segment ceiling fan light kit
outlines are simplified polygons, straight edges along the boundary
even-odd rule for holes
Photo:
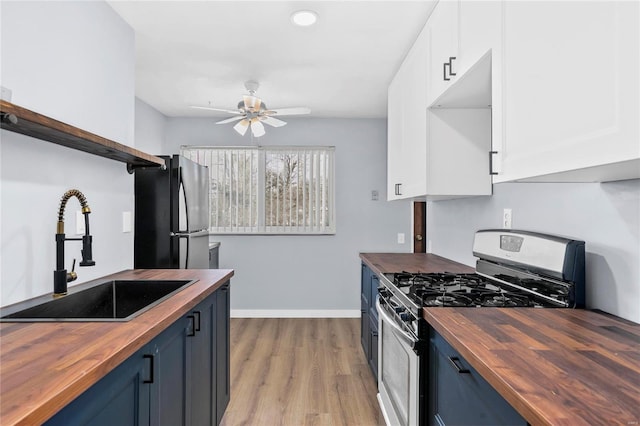
[[[316,12],[309,10],[302,10],[294,12],[291,16],[291,20],[295,25],[305,27],[311,26],[317,22],[318,16]]]
[[[243,95],[242,101],[237,104],[237,110],[222,108],[195,106],[190,106],[193,108],[230,113],[236,115],[217,122],[215,124],[225,124],[239,121],[232,128],[243,137],[250,127],[252,137],[258,137],[263,136],[266,132],[263,123],[273,127],[281,127],[287,124],[274,116],[310,114],[311,110],[307,107],[299,107],[276,109],[271,110],[267,108],[265,103],[259,98],[254,95],[260,84],[252,80],[245,82],[245,87],[249,93],[248,95]]]

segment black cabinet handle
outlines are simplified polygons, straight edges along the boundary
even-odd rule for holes
[[[187,318],[189,318],[191,321],[191,326],[189,327],[189,331],[187,332],[187,336],[190,337],[195,336],[195,316],[193,315],[188,315]]]
[[[456,57],[449,57],[449,75],[452,76],[456,76],[456,74],[457,73],[453,72],[453,65],[452,61],[456,59]]]
[[[201,327],[201,319],[200,321],[201,316],[201,312],[199,311],[194,311],[193,314],[196,315],[195,322],[195,330],[196,332],[200,331]]]
[[[154,383],[154,355],[148,354],[144,354],[143,357],[145,359],[149,359],[149,365],[150,371],[148,380],[143,380],[143,383],[148,384]]]
[[[461,374],[471,374],[470,370],[467,369],[462,366],[458,357],[449,357],[448,359],[460,375]]]
[[[456,74],[453,70],[453,66],[452,61],[456,59],[456,57],[449,57],[449,61],[444,63],[443,64],[443,78],[446,82],[450,80],[449,76],[456,76]]]
[[[499,153],[496,151],[490,151],[489,154],[489,174],[492,175],[497,175],[498,173],[493,171],[493,155]]]

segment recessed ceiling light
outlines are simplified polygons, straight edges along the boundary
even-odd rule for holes
[[[309,10],[303,10],[295,12],[291,15],[291,21],[295,24],[299,26],[310,26],[316,23],[318,17],[317,13]]]

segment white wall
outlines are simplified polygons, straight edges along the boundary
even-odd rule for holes
[[[411,203],[404,201],[386,203],[386,120],[369,119],[318,119],[293,117],[286,120],[289,124],[279,129],[268,128],[265,136],[254,140],[254,144],[267,145],[332,145],[336,147],[336,212],[337,234],[330,236],[252,236],[248,235],[228,236],[212,236],[211,241],[220,241],[220,268],[235,268],[231,305],[235,315],[295,315],[297,310],[306,310],[302,315],[348,315],[359,316],[360,302],[360,252],[395,252],[410,251],[409,237],[403,246],[396,243],[396,233],[403,232],[410,237]],[[234,132],[231,125],[215,125],[213,119],[195,119],[173,118],[167,121],[165,153],[177,153],[181,145],[252,145],[248,135],[243,138]],[[379,190],[379,201],[371,201],[371,190]]]
[[[476,264],[471,252],[474,232],[479,229],[501,227],[502,210],[510,207],[513,211],[513,228],[535,231],[566,236],[586,241],[586,293],[588,306],[640,323],[640,179],[626,181],[601,183],[508,183],[494,185],[494,196],[445,201],[429,202],[427,213],[427,229],[433,252],[469,265]]]
[[[105,2],[1,2],[1,66],[0,83],[14,92],[11,102],[124,144],[133,145],[134,131],[134,93],[135,41],[133,31]],[[0,152],[1,227],[0,236],[1,269],[0,278],[0,305],[6,305],[52,291],[55,262],[55,239],[57,212],[61,195],[69,188],[78,188],[85,194],[91,209],[91,232],[94,238],[93,251],[96,267],[77,268],[79,279],[75,284],[133,266],[133,233],[121,233],[122,211],[133,211],[133,177],[127,174],[124,164],[2,130]],[[73,234],[75,227],[75,211],[80,209],[76,199],[68,203],[65,217],[67,234]],[[66,264],[69,268],[74,257],[80,259],[80,242],[66,242]]]
[[[157,154],[161,154],[164,147],[165,129],[167,117],[140,99],[136,98],[135,101],[135,148],[153,155]]]

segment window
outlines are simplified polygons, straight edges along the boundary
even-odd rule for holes
[[[334,147],[203,147],[181,146],[181,155],[209,167],[211,182],[210,208],[212,233],[293,234],[335,234],[334,179]]]

